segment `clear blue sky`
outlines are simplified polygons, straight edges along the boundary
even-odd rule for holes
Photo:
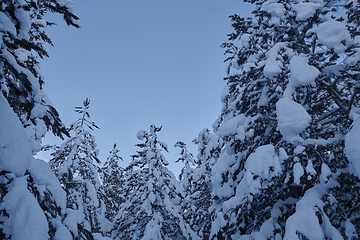
[[[111,1],[74,0],[74,13],[80,17],[80,29],[69,27],[59,18],[47,16],[59,24],[48,28],[47,32],[53,39],[55,47],[50,47],[50,57],[41,63],[46,84],[44,89],[58,111],[64,123],[68,126],[79,117],[73,110],[75,106],[81,106],[84,99],[88,97],[91,101],[90,111],[91,118],[101,129],[94,132],[100,152],[100,158],[104,163],[114,143],[116,142],[126,165],[130,160],[130,155],[135,154],[138,148],[134,145],[141,142],[135,138],[139,130],[149,130],[149,125],[153,123],[158,126],[162,125],[163,129],[158,135],[160,141],[165,142],[170,148],[170,154],[164,153],[176,175],[182,167],[181,164],[171,164],[179,157],[179,149],[173,149],[174,142],[181,140],[186,143],[189,149],[196,155],[196,146],[191,142],[204,127],[211,128],[212,124],[219,115],[221,108],[220,96],[225,83],[222,79],[226,76],[223,51],[219,46],[228,39],[226,35],[232,31],[231,24],[228,16],[236,12],[249,17],[251,11],[248,5],[239,0],[210,1],[206,0],[178,1],[173,0]],[[62,143],[48,136],[44,143]]]

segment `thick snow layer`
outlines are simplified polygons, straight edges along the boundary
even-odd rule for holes
[[[340,53],[344,51],[346,49],[346,45],[350,43],[351,41],[351,37],[344,23],[338,21],[332,20],[328,20],[318,26],[317,31],[318,38],[320,42],[330,49],[333,48],[336,53]]]
[[[23,176],[32,158],[32,151],[29,143],[27,134],[18,118],[10,107],[8,103],[2,94],[0,94],[0,108],[1,112],[0,117],[0,171],[5,170],[14,173],[18,176]]]
[[[294,92],[296,87],[309,85],[313,83],[314,83],[315,79],[319,76],[320,72],[316,67],[308,65],[308,61],[305,57],[296,55],[291,58],[290,63],[290,75],[289,82],[285,91],[284,96],[289,97],[291,97],[292,93]]]
[[[354,122],[352,127],[348,134],[346,135],[345,140],[345,150],[346,156],[351,164],[353,168],[354,171],[353,171],[356,176],[360,178],[360,149],[359,145],[360,139],[360,118],[357,118]]]
[[[344,240],[344,239],[337,229],[333,226],[331,224],[330,220],[326,214],[323,214],[322,217],[324,229],[325,230],[324,232],[327,237],[327,239],[338,240]]]
[[[156,212],[155,214],[154,212],[153,218],[149,221],[145,227],[145,229],[144,236],[140,239],[143,240],[158,240],[162,239],[161,233],[160,228],[161,230],[161,222],[163,222],[164,221],[160,214],[161,213]]]
[[[48,239],[48,224],[44,213],[40,207],[38,203],[32,194],[28,191],[27,186],[27,177],[15,178],[8,189],[9,192],[5,195],[3,200],[0,204],[0,209],[5,210],[9,217],[4,223],[2,227],[3,231],[7,236],[11,236],[11,240],[25,240],[29,239],[44,240]]]
[[[30,16],[29,12],[21,8],[16,8],[14,11],[14,13],[16,17],[19,21],[20,25],[20,29],[19,34],[17,34],[20,39],[24,39],[29,40],[30,36],[29,37],[29,32],[31,27]]]
[[[300,184],[300,179],[304,174],[304,170],[301,164],[302,163],[296,162],[298,163],[295,163],[293,167],[294,179],[294,183],[298,185]]]
[[[294,9],[296,13],[296,19],[299,20],[305,20],[311,17],[315,14],[316,10],[320,8],[323,5],[319,3],[309,2],[300,2],[292,7],[293,11]]]
[[[77,237],[78,233],[78,227],[77,225],[82,223],[83,222],[85,217],[83,212],[82,209],[78,210],[68,209],[70,208],[66,209],[66,213],[67,215],[64,221],[64,223],[71,232]]]
[[[113,223],[108,220],[105,216],[106,208],[105,203],[102,202],[100,208],[96,213],[99,224],[101,231],[101,232],[105,233],[106,232],[110,232],[113,227]],[[94,237],[95,239],[95,236]]]
[[[42,138],[44,137],[47,132],[47,128],[44,122],[38,118],[39,119],[35,119],[36,125],[32,124],[26,127],[25,130],[28,136],[31,148],[33,152],[33,154],[37,153],[42,150],[41,149]]]
[[[328,183],[330,178],[332,174],[330,168],[324,163],[322,163],[321,168],[320,183],[324,184],[324,185]]]
[[[285,149],[283,148],[279,148],[279,158],[281,162],[282,162],[288,158],[288,156]]]
[[[39,185],[43,185],[48,189],[56,203],[56,205],[62,209],[63,213],[65,213],[66,203],[66,196],[65,192],[62,188],[57,178],[52,171],[47,163],[42,160],[38,159],[32,159],[29,165],[28,170],[28,171],[34,180],[35,183],[39,186]],[[40,188],[39,191],[40,193]]]
[[[243,141],[245,139],[245,135],[246,129],[248,126],[249,121],[247,117],[243,114],[234,117],[228,120],[223,122],[216,133],[217,136],[220,137],[228,136],[233,134],[237,134],[235,136],[237,140]],[[213,138],[216,139],[216,138],[217,137]]]
[[[231,197],[234,193],[233,187],[228,184],[229,183],[223,184],[222,183],[222,178],[224,173],[228,170],[228,166],[231,166],[235,164],[236,160],[234,155],[229,155],[225,150],[222,155],[219,158],[212,169],[213,187],[213,191],[218,197],[223,198],[227,198]]]
[[[149,199],[145,199],[145,200],[141,206],[142,211],[146,213],[148,215],[146,216],[151,216],[152,214],[152,207],[151,203]]]
[[[85,180],[84,183],[86,184],[87,196],[89,202],[87,203],[89,204],[96,207],[96,208],[100,208],[99,203],[97,196],[97,192],[94,185],[88,180]]]
[[[72,239],[72,236],[69,230],[63,225],[61,221],[60,216],[57,216],[56,219],[53,220],[53,224],[54,224],[56,228],[56,232],[54,238],[54,240],[65,240]]]
[[[273,47],[271,48],[267,54],[266,53],[267,58],[264,69],[264,74],[265,76],[270,78],[275,76],[282,72],[283,67],[284,68],[282,63],[278,58],[277,59],[279,50],[285,47],[284,43],[278,43]]]
[[[272,16],[279,17],[279,18],[283,16],[285,14],[286,10],[284,6],[276,0],[269,0],[265,2],[264,2],[261,8],[261,10],[266,12],[272,15]]]
[[[211,232],[210,235],[212,236],[216,235],[221,227],[225,226],[226,224],[226,220],[225,222],[223,214],[222,212],[218,212],[215,218],[212,222],[211,228]]]
[[[301,233],[310,240],[315,240],[324,239],[324,234],[322,229],[319,224],[319,220],[316,214],[316,212],[323,208],[324,204],[321,199],[323,193],[318,191],[320,188],[310,188],[303,196],[296,205],[296,212],[291,216],[290,216],[286,222],[286,228],[285,233],[284,240],[294,240],[298,239],[297,232]]]
[[[297,148],[294,149],[294,154],[297,155],[303,153],[303,152],[306,148],[303,146],[299,145],[295,147]]]
[[[34,107],[31,112],[31,117],[34,118],[40,118],[44,117],[47,113],[47,107],[41,104],[37,103]]]
[[[276,106],[276,110],[278,123],[278,127],[285,140],[291,142],[301,141],[302,139],[297,135],[306,129],[309,125],[311,121],[311,117],[301,105],[295,102],[288,98],[282,98],[277,102]]]
[[[294,83],[294,85],[299,86],[303,86],[308,85],[314,83],[315,79],[319,76],[320,72],[318,69],[313,66],[308,65],[308,61],[305,57],[296,55],[291,58],[290,63],[290,81]]]
[[[348,238],[349,239],[355,238],[356,240],[358,237],[358,236],[356,232],[356,228],[355,227],[350,220],[351,219],[347,219],[345,225],[345,234]]]
[[[315,176],[317,173],[315,169],[314,168],[312,161],[309,159],[307,163],[306,170],[307,176],[308,174],[308,180],[311,180],[312,176]]]
[[[274,146],[270,144],[268,145],[264,145],[257,148],[254,153],[250,154],[245,164],[245,171],[243,177],[241,181],[238,185],[236,189],[236,194],[222,205],[224,213],[238,204],[242,204],[242,202],[246,199],[252,200],[253,196],[261,191],[261,189],[266,188],[263,184],[272,179],[273,177],[278,175],[282,172],[281,165],[279,158],[275,153]],[[228,186],[229,190],[227,191],[233,191],[232,186],[224,185],[222,189],[226,188],[224,186]]]
[[[306,191],[304,195],[296,204],[296,210],[294,214],[287,219],[286,224],[284,240],[292,240],[299,239],[297,233],[303,234],[307,239],[312,240],[325,239],[326,235],[326,239],[341,240],[343,239],[339,232],[331,223],[329,219],[323,210],[325,203],[321,199],[329,187],[333,187],[335,182],[331,181],[331,172],[328,166],[323,162],[321,169],[320,184],[318,184]]]
[[[274,176],[279,174],[281,171],[281,165],[278,157],[276,156],[275,155],[275,151],[273,145],[270,144],[268,145],[261,146],[256,149],[254,153],[250,154],[250,155],[246,161],[245,166],[246,171],[250,173],[251,173],[251,179],[247,180],[251,181],[254,177],[252,176],[258,176],[262,179],[270,179]]]
[[[16,36],[16,30],[15,26],[11,21],[9,17],[4,14],[6,13],[0,12],[0,30],[4,30],[9,32],[13,35]],[[2,42],[2,38],[0,41],[1,41],[0,43]]]

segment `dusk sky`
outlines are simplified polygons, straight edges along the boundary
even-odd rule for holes
[[[90,110],[91,118],[101,129],[94,132],[100,152],[100,158],[104,163],[114,143],[116,142],[126,165],[139,148],[134,145],[141,142],[135,136],[139,130],[148,130],[151,123],[164,127],[157,137],[169,146],[170,154],[163,153],[171,165],[170,169],[177,175],[182,167],[182,164],[173,164],[179,155],[179,149],[172,148],[175,142],[180,140],[186,143],[190,151],[195,154],[197,146],[191,142],[204,127],[210,128],[220,113],[221,107],[220,97],[224,84],[223,78],[226,76],[223,51],[219,44],[227,40],[227,34],[232,31],[229,15],[236,13],[250,17],[251,11],[248,5],[239,0],[213,1],[198,0],[194,1],[144,1],[103,1],[75,0],[74,13],[79,17],[80,29],[68,27],[60,17],[46,16],[58,24],[46,30],[53,39],[54,47],[50,47],[50,57],[41,62],[46,84],[44,89],[58,111],[64,123],[68,126],[80,116],[73,111],[75,106],[81,106],[83,100],[87,98],[91,100]],[[44,143],[62,144],[48,133]]]

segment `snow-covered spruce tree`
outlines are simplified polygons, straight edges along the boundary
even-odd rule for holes
[[[89,107],[90,101],[86,99],[81,107],[76,107],[74,111],[81,115],[79,119],[69,127],[69,131],[73,136],[68,139],[51,154],[52,158],[49,162],[51,168],[59,180],[66,193],[67,201],[67,205],[66,216],[64,222],[69,229],[74,238],[78,239],[92,239],[92,233],[98,233],[107,231],[108,223],[101,208],[100,202],[98,197],[100,184],[98,173],[98,165],[100,161],[98,158],[98,151],[94,136],[90,133],[97,127],[94,122],[90,121]]]
[[[68,135],[60,120],[57,112],[51,104],[42,89],[43,79],[36,57],[46,57],[48,53],[44,43],[52,43],[42,28],[51,25],[43,19],[44,12],[51,11],[63,15],[69,24],[77,26],[73,20],[78,18],[72,13],[72,1],[19,1],[7,0],[0,3],[0,107],[1,111],[0,120],[0,239],[69,239],[70,233],[63,224],[63,216],[65,212],[66,204],[65,193],[46,162],[34,158],[33,154],[40,150],[41,139],[49,129],[57,136]]]
[[[175,143],[174,147],[177,147],[181,149],[180,154],[180,158],[174,162],[183,162],[184,166],[181,171],[179,175],[179,179],[185,191],[186,191],[191,188],[193,174],[193,170],[192,166],[195,166],[195,161],[193,155],[187,150],[185,142],[179,141]]]
[[[197,232],[201,228],[194,224],[192,218],[194,217],[196,210],[193,204],[192,199],[192,194],[194,187],[195,182],[194,181],[194,169],[192,168],[196,166],[194,156],[187,150],[185,142],[179,141],[175,143],[174,147],[177,147],[181,149],[179,159],[174,162],[183,162],[184,165],[179,175],[180,184],[184,190],[184,197],[181,202],[181,208],[183,212],[183,216],[185,221],[190,225],[193,230]]]
[[[359,70],[360,50],[359,23],[358,19],[359,5],[358,1],[330,1],[326,0],[296,1],[265,1],[251,0],[255,4],[254,17],[246,19],[236,14],[231,17],[235,31],[229,35],[230,42],[222,44],[230,58],[226,60],[229,64],[227,82],[222,95],[223,105],[221,115],[213,126],[215,133],[212,141],[222,140],[225,144],[212,170],[213,202],[211,209],[213,219],[211,231],[211,239],[318,239],[354,239],[360,237],[359,220],[360,156],[358,148],[359,136]]]
[[[140,140],[144,140],[144,143],[136,145],[142,149],[133,158],[127,170],[128,174],[126,180],[123,190],[126,197],[125,202],[121,205],[113,232],[113,239],[151,239],[155,240],[166,239],[200,239],[184,221],[180,207],[181,201],[184,195],[184,191],[172,172],[167,169],[168,163],[162,153],[162,150],[168,151],[165,143],[158,141],[157,134],[162,128],[151,125],[149,132],[143,130],[138,132],[137,137]]]
[[[112,222],[114,217],[118,211],[121,203],[124,202],[124,197],[122,194],[122,188],[124,183],[124,179],[123,172],[124,174],[124,169],[120,167],[118,163],[124,159],[117,154],[121,151],[117,149],[116,143],[113,148],[110,152],[110,154],[100,172],[100,176],[102,181],[101,187],[101,200],[103,200],[105,204],[106,209],[105,216],[108,220]]]
[[[212,134],[209,129],[204,128],[193,141],[194,144],[198,145],[198,153],[195,160],[188,159],[187,161],[195,163],[196,167],[193,169],[186,166],[182,171],[182,176],[180,176],[180,180],[184,178],[182,181],[183,185],[187,185],[186,192],[186,196],[183,202],[183,208],[187,210],[184,214],[184,218],[194,231],[203,239],[209,239],[211,224],[211,216],[209,212],[209,208],[211,203],[211,196],[212,186],[210,181],[211,169],[217,158],[219,151],[221,148],[221,142],[211,142]],[[189,158],[185,148],[182,153],[184,155],[181,159],[186,159]]]

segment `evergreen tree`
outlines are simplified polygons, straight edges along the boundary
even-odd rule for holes
[[[123,174],[124,170],[118,164],[119,160],[124,161],[118,154],[120,152],[117,148],[116,144],[114,144],[113,148],[110,152],[110,154],[101,170],[101,177],[102,183],[101,187],[102,191],[102,195],[101,198],[105,201],[106,212],[105,216],[109,221],[113,221],[113,217],[115,216],[119,209],[121,203],[124,202],[124,196],[122,196],[122,189],[124,182],[124,178]]]
[[[213,219],[211,231],[211,239],[238,239],[245,236],[249,239],[331,239],[356,238],[360,236],[358,227],[359,215],[355,212],[359,207],[359,172],[359,163],[356,144],[359,132],[357,121],[359,100],[358,90],[359,82],[359,22],[355,16],[359,11],[359,3],[351,1],[264,1],[250,0],[255,4],[254,17],[246,19],[236,14],[231,17],[235,31],[229,35],[230,42],[222,44],[230,56],[225,60],[229,63],[227,83],[222,96],[223,105],[221,115],[214,125],[214,136],[212,141],[223,141],[224,145],[212,171],[212,208]],[[239,38],[241,42],[240,47],[234,44]]]
[[[192,220],[194,215],[197,210],[193,204],[192,193],[194,188],[194,184],[197,184],[194,180],[194,170],[192,166],[195,166],[195,160],[193,156],[187,149],[185,143],[178,141],[173,147],[179,147],[181,150],[179,159],[174,162],[183,161],[184,165],[179,175],[180,183],[184,190],[185,194],[183,199],[181,202],[181,209],[182,209],[185,222],[189,224],[194,231],[201,229],[197,225],[196,226]]]
[[[180,154],[181,156],[178,160],[174,161],[177,162],[181,161],[184,163],[184,167],[183,167],[179,176],[179,179],[182,185],[185,190],[186,191],[191,188],[193,173],[193,169],[190,165],[195,166],[195,161],[193,155],[187,150],[186,145],[186,144],[180,141],[176,142],[178,143],[175,143],[174,147],[179,147],[181,150]]]
[[[66,208],[65,193],[49,167],[44,161],[33,158],[33,154],[40,150],[41,140],[47,130],[52,130],[55,135],[62,137],[63,134],[68,135],[56,111],[42,90],[43,78],[37,58],[49,56],[44,43],[52,43],[42,28],[52,25],[43,19],[44,13],[50,11],[61,14],[66,18],[68,23],[78,27],[74,22],[77,18],[72,12],[71,1],[18,1],[9,0],[1,2],[0,9],[0,101],[0,195],[0,239],[69,239],[70,233],[64,225],[63,218]]]
[[[74,238],[87,239],[91,239],[94,232],[106,231],[106,223],[102,214],[100,202],[98,197],[100,184],[98,173],[98,165],[100,161],[98,158],[98,150],[96,147],[95,137],[90,133],[97,127],[94,122],[90,121],[89,107],[90,101],[86,99],[81,107],[76,107],[74,111],[81,115],[79,119],[70,126],[69,132],[75,134],[67,140],[51,154],[54,157],[48,162],[67,194],[67,210],[65,223],[70,230]]]
[[[54,0],[34,1],[18,1],[8,0],[2,2],[0,8],[2,25],[0,29],[1,34],[0,45],[1,58],[0,65],[1,72],[0,77],[0,88],[12,108],[17,115],[29,134],[34,153],[41,149],[41,140],[44,136],[47,130],[51,130],[57,136],[69,135],[61,121],[57,112],[42,89],[44,78],[40,70],[40,66],[37,57],[41,58],[48,57],[48,50],[44,43],[52,44],[51,39],[45,32],[43,28],[55,24],[47,22],[43,18],[44,14],[49,11],[62,14],[67,23],[76,27],[79,26],[73,21],[78,19],[71,11],[72,5],[72,1],[58,1]]]
[[[184,194],[183,190],[173,174],[167,168],[168,163],[161,152],[163,150],[167,151],[167,147],[165,143],[158,141],[157,133],[162,129],[151,124],[149,133],[143,130],[138,132],[137,137],[140,140],[144,140],[144,143],[136,145],[142,149],[134,156],[127,170],[129,173],[123,190],[127,200],[121,205],[113,234],[113,239],[198,239],[197,235],[191,231],[190,227],[184,222],[179,206]]]
[[[209,151],[209,145],[218,144],[210,141],[212,135],[209,129],[206,128],[198,134],[198,137],[193,140],[193,143],[198,145],[198,153],[196,160],[192,160],[196,165],[195,169],[191,169],[191,173],[187,173],[189,182],[184,202],[186,211],[185,215],[185,219],[194,231],[203,239],[209,239],[211,224],[211,216],[209,212],[209,208],[211,204],[211,197],[212,185],[210,181],[211,171],[212,166],[215,160],[214,156],[216,156],[216,151]]]

